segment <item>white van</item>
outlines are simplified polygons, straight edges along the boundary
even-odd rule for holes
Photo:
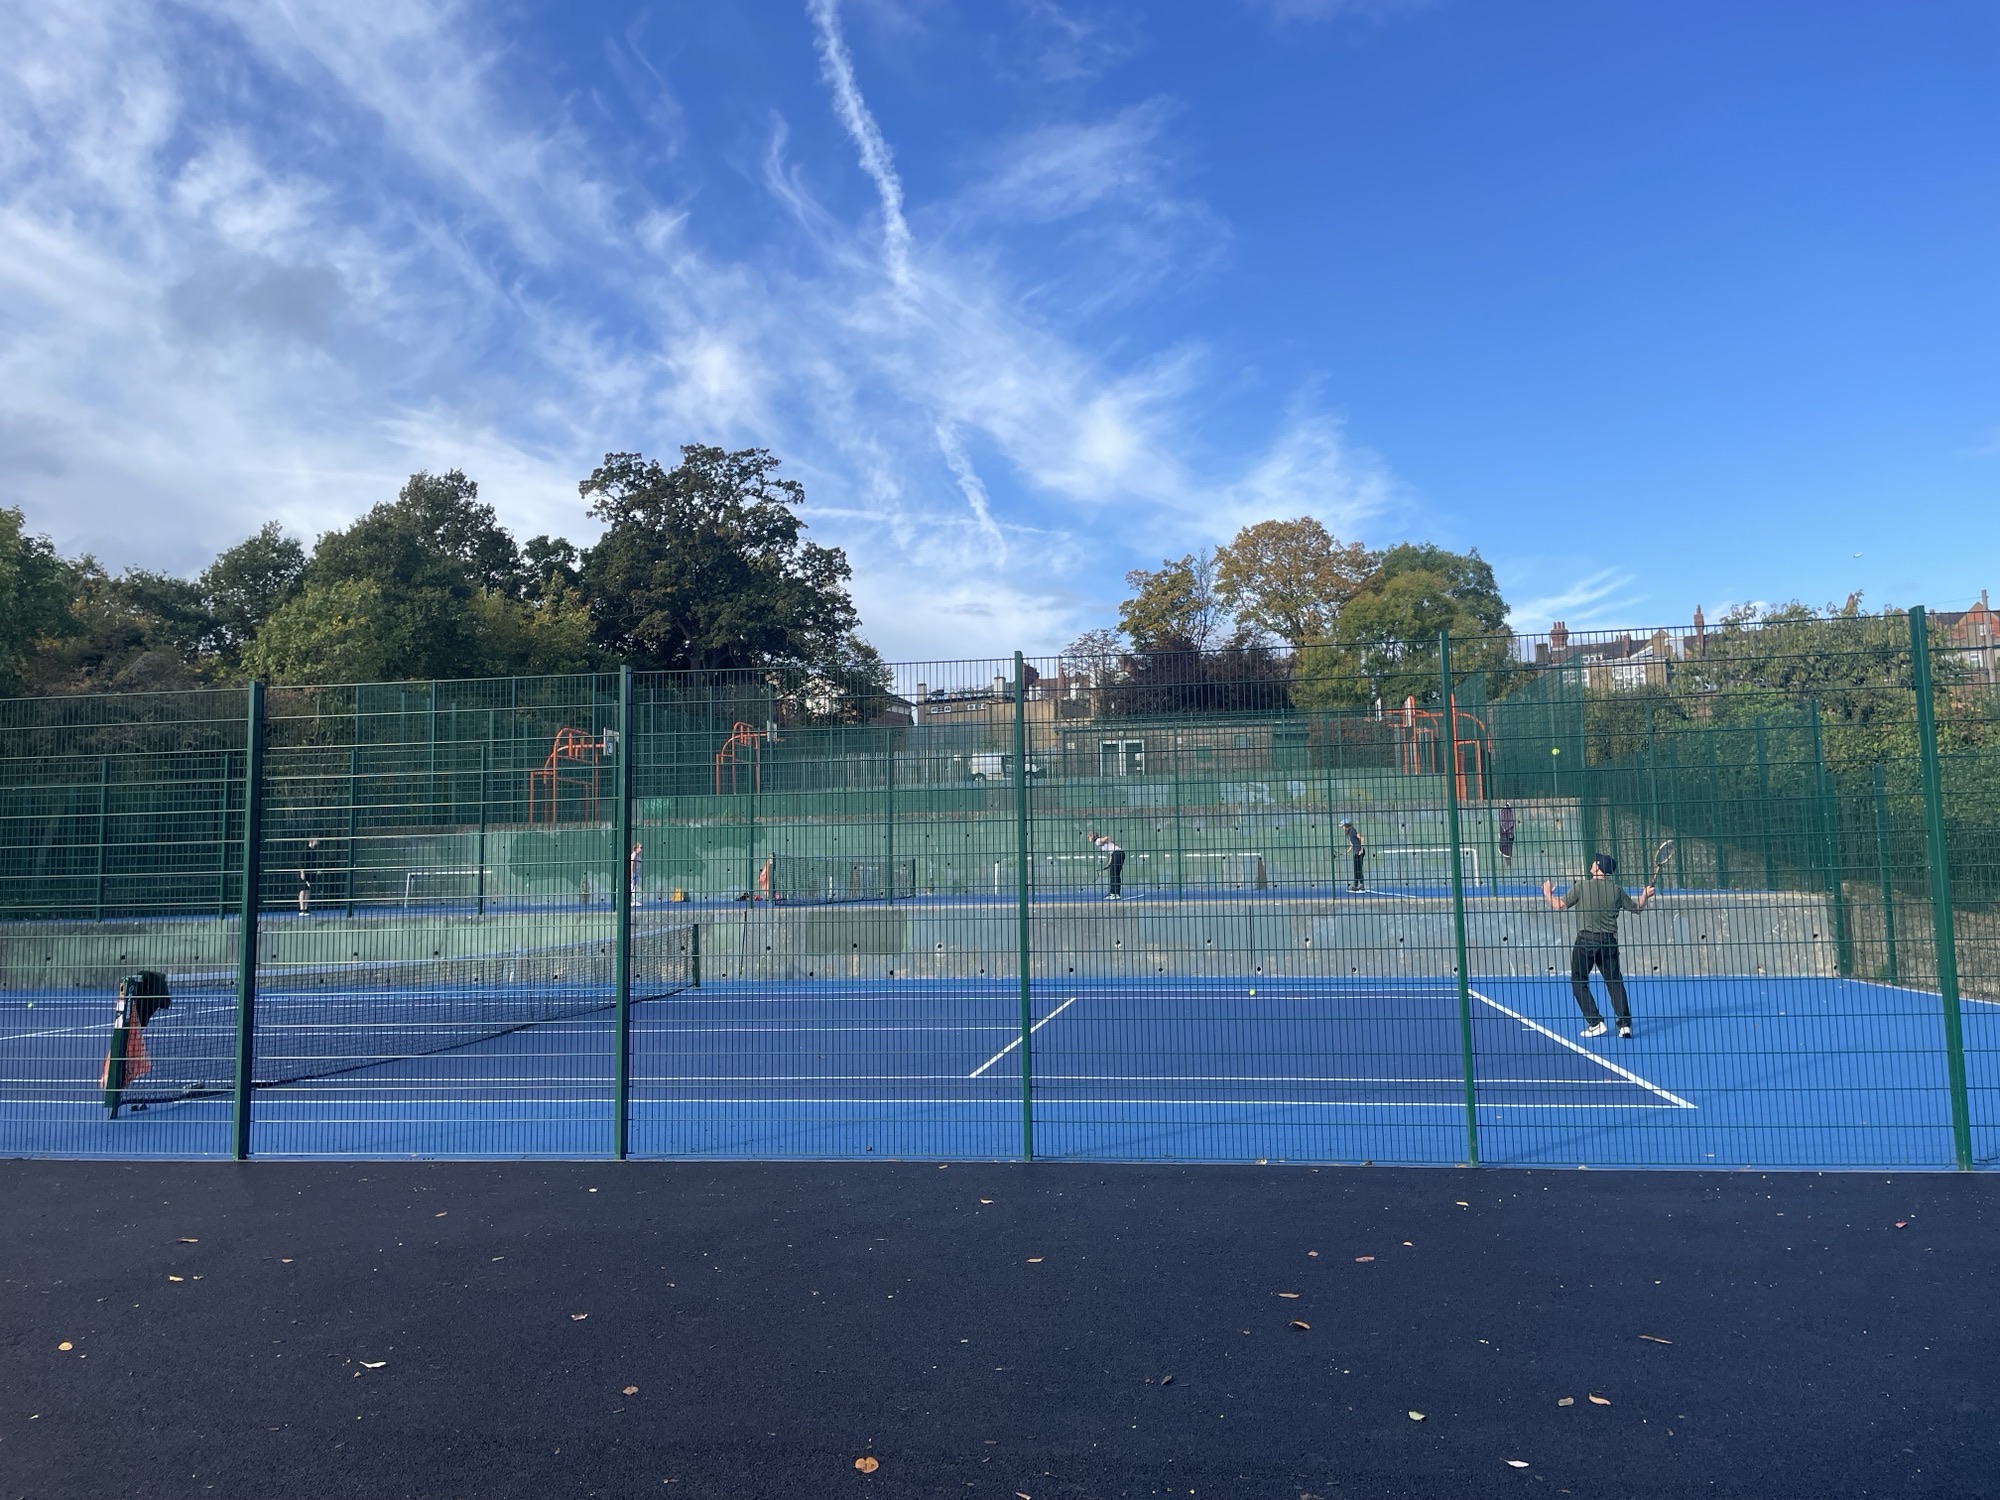
[[[997,752],[983,752],[970,755],[967,762],[970,778],[977,780],[1000,779],[1012,780],[1014,768],[1014,756]],[[1037,763],[1029,760],[1025,773],[1028,780],[1043,776],[1043,768]]]

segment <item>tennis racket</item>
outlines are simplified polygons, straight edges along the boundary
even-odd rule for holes
[[[1653,883],[1656,887],[1661,884],[1664,873],[1674,856],[1676,842],[1672,839],[1666,839],[1659,844],[1653,858]]]

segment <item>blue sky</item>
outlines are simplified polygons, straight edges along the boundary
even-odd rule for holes
[[[1494,565],[1521,629],[1658,624],[1748,601],[1962,604],[2000,581],[2000,193],[2000,11],[1987,0],[1605,3],[1600,0],[1202,0],[788,0],[439,4],[424,0],[69,0],[0,12],[0,496],[64,546],[122,565],[188,570],[273,516],[308,538],[389,497],[412,469],[464,467],[514,530],[591,537],[574,487],[607,449],[668,456],[684,440],[770,447],[807,486],[813,535],[849,549],[866,633],[893,658],[1051,649],[1114,616],[1125,569],[1226,540],[1244,522],[1311,512],[1344,538],[1476,546]]]

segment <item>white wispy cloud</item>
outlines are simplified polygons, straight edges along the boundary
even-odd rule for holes
[[[818,54],[826,95],[779,100],[755,205],[776,226],[746,251],[740,227],[674,171],[637,175],[618,143],[599,140],[497,29],[506,18],[433,0],[204,0],[171,9],[131,0],[0,11],[0,269],[0,503],[25,503],[34,524],[113,563],[188,569],[272,517],[309,537],[388,497],[412,469],[464,467],[515,530],[589,537],[574,485],[608,448],[668,456],[682,440],[770,446],[808,486],[814,535],[849,549],[867,630],[891,655],[1052,647],[1104,616],[1132,559],[1223,539],[1244,520],[1311,510],[1339,529],[1397,507],[1395,481],[1305,395],[1280,412],[1252,452],[1196,440],[1219,356],[1195,341],[1144,346],[1090,332],[1091,310],[1143,297],[1165,272],[1223,252],[1227,229],[1175,183],[1170,100],[1041,122],[970,158],[944,198],[912,208],[831,0],[798,12],[800,51]],[[614,73],[677,164],[691,153],[686,115],[662,64],[628,31]],[[874,209],[791,161],[787,135],[830,117],[844,133]],[[1077,237],[1070,283],[1052,282],[1025,218]]]
[[[1510,624],[1519,632],[1545,631],[1555,620],[1562,620],[1570,629],[1585,630],[1632,619],[1634,576],[1619,569],[1602,569],[1577,579],[1560,590],[1517,601],[1509,607]]]

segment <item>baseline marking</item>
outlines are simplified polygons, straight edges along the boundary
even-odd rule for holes
[[[1018,1036],[966,1076],[970,1078],[977,1078],[1019,1046],[1022,1039]],[[1077,997],[1072,996],[1040,1021],[1033,1024],[1028,1031],[1030,1036],[1054,1019],[1075,1002]]]
[[[1626,1069],[1601,1057],[1567,1038],[1476,990],[1469,989],[1469,993],[1475,998],[1558,1044],[1681,1108],[1695,1110],[1698,1106]]]

